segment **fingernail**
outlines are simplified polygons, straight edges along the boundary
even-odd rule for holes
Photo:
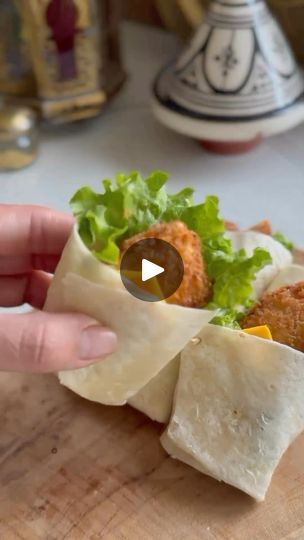
[[[97,325],[92,325],[83,330],[81,334],[80,343],[80,358],[84,360],[91,360],[103,356],[107,355],[111,353],[116,349],[117,343],[117,337],[115,333],[108,329]]]

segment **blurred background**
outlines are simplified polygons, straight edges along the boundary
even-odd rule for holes
[[[68,201],[75,190],[85,183],[97,189],[103,176],[112,176],[119,170],[139,169],[144,175],[155,168],[171,172],[171,188],[175,190],[187,184],[194,185],[197,199],[202,199],[206,194],[215,193],[221,197],[222,214],[243,226],[248,226],[266,217],[270,219],[275,229],[282,230],[301,246],[304,232],[299,225],[302,212],[304,177],[303,147],[304,127],[298,109],[299,91],[303,82],[304,46],[304,0],[269,0],[258,4],[268,6],[279,22],[293,50],[299,70],[282,42],[281,34],[273,39],[271,51],[265,36],[261,38],[262,45],[269,51],[282,72],[275,76],[271,70],[270,78],[273,85],[278,80],[288,85],[284,95],[287,100],[290,88],[295,94],[288,104],[288,121],[275,115],[276,111],[269,111],[269,134],[280,133],[274,137],[265,138],[254,151],[238,155],[217,155],[205,151],[200,144],[202,137],[186,134],[180,129],[168,129],[153,112],[152,89],[161,70],[179,56],[195,31],[207,18],[207,1],[200,0],[0,0],[0,95],[3,99],[0,115],[0,177],[2,202],[37,203],[69,211]],[[223,44],[223,51],[214,55],[219,68],[223,63],[229,67],[238,65],[230,47]],[[283,112],[285,107],[280,90],[274,93]],[[247,1],[248,12],[255,3]]]

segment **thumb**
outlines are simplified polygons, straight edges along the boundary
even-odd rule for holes
[[[73,313],[57,314],[35,311],[24,314],[0,314],[0,370],[11,371],[47,372],[83,367],[114,351],[117,344],[116,335],[110,330],[102,326],[96,321],[87,316]]]

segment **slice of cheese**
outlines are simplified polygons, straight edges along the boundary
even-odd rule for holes
[[[263,326],[259,326],[248,328],[242,330],[247,334],[265,339],[269,340],[273,340],[272,335],[268,326],[266,325],[261,325]]]
[[[142,272],[130,270],[124,270],[123,273],[125,278],[127,278],[131,283],[131,289],[136,287],[138,295],[142,290],[157,299],[162,299],[164,296],[156,276],[148,280],[143,287]]]

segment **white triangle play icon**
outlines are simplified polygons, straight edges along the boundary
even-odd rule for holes
[[[165,270],[164,268],[146,259],[142,259],[142,281],[144,282],[164,272]]]

